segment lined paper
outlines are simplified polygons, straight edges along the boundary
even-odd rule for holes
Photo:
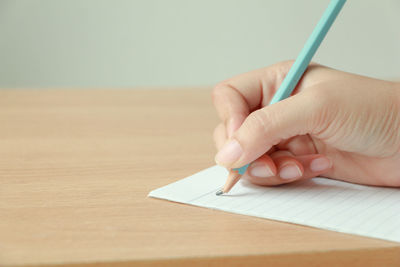
[[[400,189],[364,186],[323,178],[317,178],[276,187],[263,187],[254,185],[243,179],[226,195],[216,196],[215,192],[221,188],[225,181],[228,173],[223,167],[213,166],[186,178],[152,191],[148,196],[167,200],[240,214],[287,222],[347,233],[382,239],[391,241],[400,242]]]

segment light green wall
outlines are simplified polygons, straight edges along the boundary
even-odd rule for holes
[[[0,88],[29,87],[129,87],[152,86],[197,86],[210,85],[236,74],[295,57],[315,25],[329,1],[323,0],[158,0],[125,1],[67,0],[8,1],[0,0]],[[400,77],[400,0],[348,0],[344,8],[314,59],[323,64],[349,71],[381,78]]]

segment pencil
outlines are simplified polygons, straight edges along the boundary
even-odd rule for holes
[[[270,105],[289,97],[307,68],[311,60],[336,18],[346,1],[347,0],[331,0],[327,8],[308,39],[300,53],[291,67],[284,80],[270,102]],[[246,171],[249,165],[248,164],[240,168],[231,169],[226,182],[222,189],[216,192],[216,195],[221,195],[230,191],[231,188],[239,181],[241,177]]]

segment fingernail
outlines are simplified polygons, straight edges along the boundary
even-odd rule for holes
[[[316,172],[320,172],[330,168],[332,165],[332,164],[331,160],[325,157],[319,157],[321,158],[317,158],[311,161],[310,166],[311,171]]]
[[[264,178],[270,177],[273,176],[273,172],[271,170],[267,165],[261,164],[252,164],[250,168],[250,174],[255,177]]]
[[[239,143],[234,139],[224,145],[221,149],[217,154],[215,158],[215,162],[216,161],[218,165],[226,166],[230,166],[231,164],[235,162],[239,159],[243,152],[243,151]]]
[[[300,169],[297,165],[293,164],[288,164],[280,169],[279,176],[283,179],[293,179],[298,178],[302,176],[302,173]]]

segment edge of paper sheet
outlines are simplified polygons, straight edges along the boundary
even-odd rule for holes
[[[209,171],[216,166],[212,166],[197,173],[193,175],[179,180],[156,189],[149,192],[148,197],[150,197],[188,205],[192,206],[199,207],[231,213],[242,215],[255,217],[263,219],[277,221],[291,224],[325,230],[333,231],[346,234],[354,235],[366,238],[376,238],[376,239],[399,243],[397,240],[389,238],[383,238],[379,236],[374,235],[373,233],[368,236],[364,234],[355,232],[349,232],[341,230],[341,229],[324,225],[315,224],[311,222],[305,222],[301,220],[294,218],[293,221],[288,221],[277,216],[269,215],[268,218],[252,214],[252,212],[246,213],[235,210],[230,210],[229,208],[223,209],[207,206],[205,205],[188,203],[187,195],[183,194],[183,195],[176,196],[178,195],[162,197],[155,195],[158,193],[163,193],[164,190],[170,187],[180,183],[190,182],[190,178],[200,175],[204,172]],[[214,187],[212,190],[217,191]]]

